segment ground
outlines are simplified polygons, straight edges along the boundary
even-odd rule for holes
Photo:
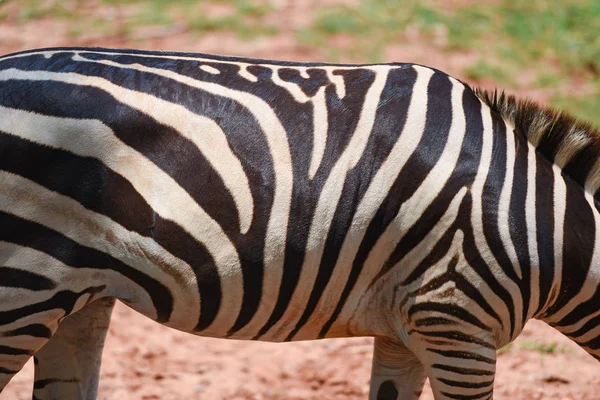
[[[183,399],[240,400],[365,400],[368,395],[372,342],[371,338],[341,339],[279,344],[202,338],[179,332],[162,326],[118,303],[115,310],[104,353],[99,396],[99,400],[179,400]],[[599,363],[561,334],[538,321],[530,321],[523,333],[510,347],[499,354],[495,398],[502,400],[596,400],[600,399],[600,386],[598,380]],[[10,383],[2,398],[23,400],[31,398],[33,367],[31,361]],[[431,390],[427,387],[421,399],[433,400]]]
[[[163,327],[143,317],[119,303],[116,307],[107,341],[101,375],[99,400],[136,399],[322,400],[363,400],[367,398],[371,360],[372,340],[368,338],[277,344],[199,338]],[[124,35],[87,31],[74,36],[67,21],[41,17],[26,23],[17,23],[19,8],[9,7],[0,25],[0,54],[38,47],[75,45],[153,49],[228,54],[276,59],[324,61],[329,59],[329,53],[322,48],[298,42],[295,32],[310,24],[310,11],[318,4],[334,3],[334,0],[280,0],[275,3],[275,11],[264,18],[278,28],[278,33],[248,41],[226,30],[202,35],[193,34],[177,25],[144,27]],[[532,320],[517,341],[499,352],[495,399],[527,400],[531,399],[600,400],[600,364],[569,340],[542,323]],[[427,40],[417,31],[407,29],[395,44],[386,46],[382,54],[385,61],[414,62],[434,66],[464,80],[471,81],[463,75],[465,68],[474,63],[481,55],[472,50],[445,52],[433,41]],[[1,399],[30,399],[33,375],[33,363],[29,363],[9,384]],[[113,18],[117,26],[126,15],[112,7],[98,7],[98,1],[91,1],[94,14]],[[525,84],[520,92],[541,101],[547,101],[552,89],[531,87]],[[353,37],[336,33],[329,38],[329,45],[347,49],[353,47]],[[494,87],[493,81],[481,77],[475,84]],[[432,400],[431,391],[427,386],[421,399]],[[525,70],[519,79],[526,83],[531,75]],[[335,61],[346,61],[345,52]],[[573,86],[574,90],[585,91],[585,87]],[[215,8],[211,12],[220,13],[221,9]]]

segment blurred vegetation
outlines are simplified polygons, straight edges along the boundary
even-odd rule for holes
[[[445,0],[349,0],[328,2],[312,9],[312,22],[292,32],[300,43],[321,50],[330,61],[349,60],[365,62],[379,62],[384,60],[386,49],[406,43],[430,43],[441,52],[475,54],[475,61],[465,67],[463,75],[475,81],[495,82],[498,86],[521,90],[541,89],[553,94],[550,99],[551,104],[600,125],[600,7],[600,0],[572,0],[568,1],[536,0],[455,1]],[[17,22],[23,24],[39,18],[54,18],[68,20],[73,38],[94,29],[101,34],[135,38],[139,30],[155,26],[201,35],[210,32],[231,32],[241,39],[253,39],[260,36],[279,34],[290,27],[275,24],[279,10],[268,0],[49,0],[0,0],[0,19],[8,17],[2,6],[19,3]],[[118,19],[96,14],[99,5],[107,5],[118,13]]]
[[[519,89],[523,86],[543,88],[553,87],[563,94],[553,96],[550,100],[551,104],[600,125],[600,0],[573,0],[561,2],[550,0],[506,0],[474,2],[465,6],[451,6],[451,1],[424,1],[360,0],[355,5],[334,7],[318,12],[311,28],[299,34],[300,39],[315,45],[327,46],[328,37],[342,34],[351,36],[354,40],[351,51],[371,61],[381,61],[385,48],[415,38],[432,42],[440,49],[448,52],[475,51],[479,59],[464,70],[465,75],[474,80],[488,79],[502,86]],[[573,93],[570,89],[574,82],[589,89],[584,93]],[[532,77],[524,74],[525,70],[534,72]],[[336,48],[333,54],[339,54],[340,50]]]
[[[524,341],[520,343],[519,349],[523,349],[536,351],[542,354],[552,354],[558,351],[556,342],[547,343],[543,343],[535,341]]]
[[[496,351],[498,352],[496,352],[498,356],[508,353],[511,350],[513,343],[508,343],[501,348]]]
[[[251,0],[216,0],[208,1],[186,0],[54,0],[47,1],[32,0],[0,0],[0,6],[18,3],[20,7],[17,23],[23,24],[39,18],[48,17],[66,20],[72,25],[70,33],[77,36],[91,29],[107,35],[132,36],[137,29],[152,26],[171,27],[199,34],[214,31],[233,31],[242,39],[249,39],[262,35],[276,34],[276,30],[271,26],[263,24],[263,17],[271,11],[271,6],[263,4],[257,5]],[[113,6],[119,15],[108,15],[96,15],[95,11],[100,5]],[[6,13],[0,12],[0,18],[6,18]]]

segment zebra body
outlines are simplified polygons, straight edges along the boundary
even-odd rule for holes
[[[370,399],[417,399],[428,374],[436,399],[492,399],[496,349],[516,338],[529,318],[543,318],[578,342],[594,357],[600,358],[600,215],[596,207],[596,165],[585,145],[569,145],[530,135],[489,107],[483,96],[439,71],[413,64],[337,65],[277,62],[191,54],[85,49],[49,49],[13,54],[0,59],[0,390],[31,356],[36,353],[35,398],[95,398],[103,341],[115,297],[157,322],[184,331],[211,337],[281,341],[358,336],[376,336]],[[65,363],[64,351],[75,348],[73,360]]]

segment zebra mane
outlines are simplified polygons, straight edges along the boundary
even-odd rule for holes
[[[562,111],[541,105],[530,99],[521,99],[496,90],[490,91],[475,87],[474,93],[487,105],[501,116],[503,120],[512,125],[517,133],[525,135],[530,143],[534,145],[539,153],[560,167],[566,173],[593,195],[600,187],[600,131],[591,124],[576,118]]]

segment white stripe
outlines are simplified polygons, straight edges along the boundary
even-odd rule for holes
[[[536,205],[536,148],[528,141],[527,146],[527,191],[525,205],[525,215],[527,230],[530,267],[530,292],[529,309],[527,315],[527,319],[532,318],[536,311],[540,305],[539,291],[540,267],[537,238]]]
[[[211,74],[216,75],[220,74],[220,71],[217,69],[209,65],[201,65],[199,68],[204,71]]]
[[[238,74],[245,79],[251,82],[258,82],[258,78],[247,70],[248,67],[253,65],[252,64],[242,63],[236,63],[239,67],[239,69]],[[230,64],[232,63],[227,63]]]
[[[313,150],[309,170],[309,179],[313,179],[322,161],[325,150],[328,131],[328,113],[325,92],[326,87],[322,86],[312,99],[313,109]]]
[[[562,287],[563,252],[564,240],[564,225],[566,217],[566,184],[563,178],[561,169],[554,163],[552,167],[554,178],[554,192],[553,196],[554,204],[554,267],[553,288],[555,292],[554,298],[548,298],[547,306],[554,302],[558,296]]]
[[[421,263],[431,252],[431,250],[439,241],[456,219],[462,201],[467,191],[464,186],[452,200],[448,208],[440,220],[421,242],[416,246],[401,260],[389,271],[394,270],[394,282],[403,281],[413,272],[413,268]],[[461,253],[464,240],[464,233],[459,228],[454,235],[450,246],[446,252],[437,263],[431,266],[420,276],[416,280],[405,287],[411,287],[410,291],[414,291],[426,286],[425,282],[448,272],[448,266],[453,257]],[[385,283],[385,278],[381,280]]]
[[[309,102],[311,98],[306,95],[302,90],[299,85],[293,82],[286,81],[281,79],[279,75],[279,70],[282,68],[271,66],[272,74],[272,82],[276,85],[281,87],[288,91],[292,96],[296,102],[300,103],[304,103]]]
[[[506,140],[506,174],[504,178],[503,185],[500,196],[498,208],[498,217],[497,222],[499,234],[504,249],[519,279],[522,279],[522,270],[516,252],[515,247],[511,239],[509,227],[510,227],[510,203],[514,181],[514,172],[516,159],[515,138],[511,128],[505,124]],[[515,315],[522,315],[519,309],[515,310]],[[521,326],[518,322],[516,326]]]
[[[336,93],[339,99],[343,99],[344,98],[346,94],[346,90],[345,83],[343,75],[334,75],[333,72],[336,68],[325,68],[328,77],[331,82],[335,85]]]
[[[477,290],[499,317],[502,322],[505,315],[499,309],[498,305],[504,304],[503,300],[493,291],[486,280],[482,278],[479,272],[468,263],[465,261],[460,267],[460,273],[470,284],[474,286]],[[489,314],[475,302],[468,305],[468,310],[487,326],[491,328],[494,332],[499,332],[502,328],[499,322]],[[477,306],[478,312],[472,309]],[[463,255],[461,253],[461,259],[463,259]],[[506,323],[502,324],[506,327]]]

